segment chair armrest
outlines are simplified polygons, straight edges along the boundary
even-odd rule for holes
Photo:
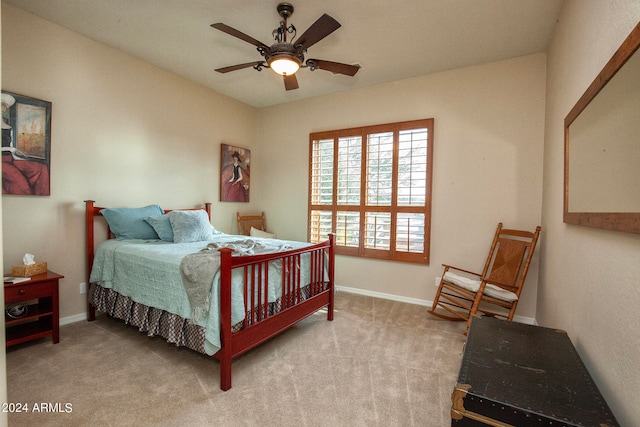
[[[467,270],[452,266],[444,264],[441,265],[444,267],[445,267],[445,274],[447,270],[452,269],[458,271],[464,272],[472,275],[477,276],[482,279],[481,274],[480,274]]]

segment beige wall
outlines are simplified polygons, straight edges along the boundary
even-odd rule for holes
[[[424,118],[435,118],[431,266],[422,266],[393,262],[367,260],[351,257],[338,257],[335,281],[338,285],[400,297],[420,302],[431,300],[435,293],[435,278],[441,274],[444,262],[481,271],[497,223],[501,221],[508,227],[534,230],[541,220],[542,176],[544,121],[545,54],[537,54],[489,64],[450,71],[258,110],[257,158],[270,165],[269,174],[260,176],[265,193],[258,203],[268,211],[270,227],[280,236],[306,240],[308,177],[308,136],[309,132]],[[537,259],[529,277],[518,312],[520,316],[533,318],[535,313],[537,270]]]
[[[2,4],[2,89],[52,102],[51,197],[3,196],[3,242],[5,271],[21,263],[24,252],[31,252],[53,270],[65,276],[60,288],[61,318],[81,314],[85,311],[85,296],[79,294],[79,284],[85,281],[83,199],[95,199],[100,206],[139,206],[156,202],[167,208],[192,207],[207,201],[213,202],[213,224],[224,231],[230,231],[237,204],[218,203],[219,194],[220,142],[250,147],[255,139],[256,110],[250,107],[81,36],[8,5]]]
[[[548,72],[544,172],[543,226],[546,231],[546,238],[542,240],[539,294],[536,318],[540,324],[567,330],[574,344],[622,425],[638,425],[640,414],[637,398],[640,393],[640,316],[637,311],[640,306],[640,261],[640,235],[594,229],[564,224],[562,220],[563,202],[563,122],[566,115],[632,29],[640,20],[640,4],[637,0],[591,1],[565,0],[560,18],[548,55]]]

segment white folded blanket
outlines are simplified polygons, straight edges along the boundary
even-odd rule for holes
[[[234,249],[234,256],[243,256],[284,251],[294,249],[285,242],[276,242],[269,239],[252,239],[247,238],[233,242],[213,242],[197,253],[187,255],[181,260],[180,270],[183,283],[191,305],[191,319],[194,323],[206,318],[209,310],[213,280],[220,267],[220,255],[218,249],[224,247]],[[274,263],[279,264],[280,260]]]

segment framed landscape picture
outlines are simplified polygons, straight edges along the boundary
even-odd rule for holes
[[[221,162],[220,193],[220,201],[233,202],[250,202],[250,161],[251,159],[250,150],[226,144],[221,144]]]
[[[51,119],[51,102],[41,100],[3,91],[1,96],[2,114],[2,184],[3,194],[49,196],[50,192]]]

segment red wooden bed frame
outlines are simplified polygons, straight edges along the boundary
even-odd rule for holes
[[[232,387],[232,360],[321,309],[327,307],[327,320],[333,321],[334,299],[335,237],[331,233],[327,241],[300,249],[261,255],[234,257],[230,248],[219,249],[221,256],[220,279],[220,321],[221,349],[212,356],[220,361],[220,387],[224,392]],[[232,333],[231,306],[231,283],[232,269],[243,268],[244,290],[246,297],[248,284],[261,292],[251,292],[255,297],[245,298],[245,310],[247,314],[242,329]],[[267,295],[268,273],[267,264],[276,260],[282,261],[282,284],[281,311],[271,315],[264,307],[268,302],[259,300],[259,295]],[[95,206],[93,200],[86,200],[86,253],[87,281],[88,285],[95,253],[95,221],[104,207]],[[300,284],[300,258],[304,254],[309,254],[310,297],[299,302],[300,289],[308,284]],[[95,308],[90,302],[87,291],[88,304],[87,311],[88,322],[95,320]],[[210,219],[211,213],[211,203],[205,203],[204,208]],[[114,237],[107,225],[108,238]],[[328,278],[324,273],[326,268]]]

